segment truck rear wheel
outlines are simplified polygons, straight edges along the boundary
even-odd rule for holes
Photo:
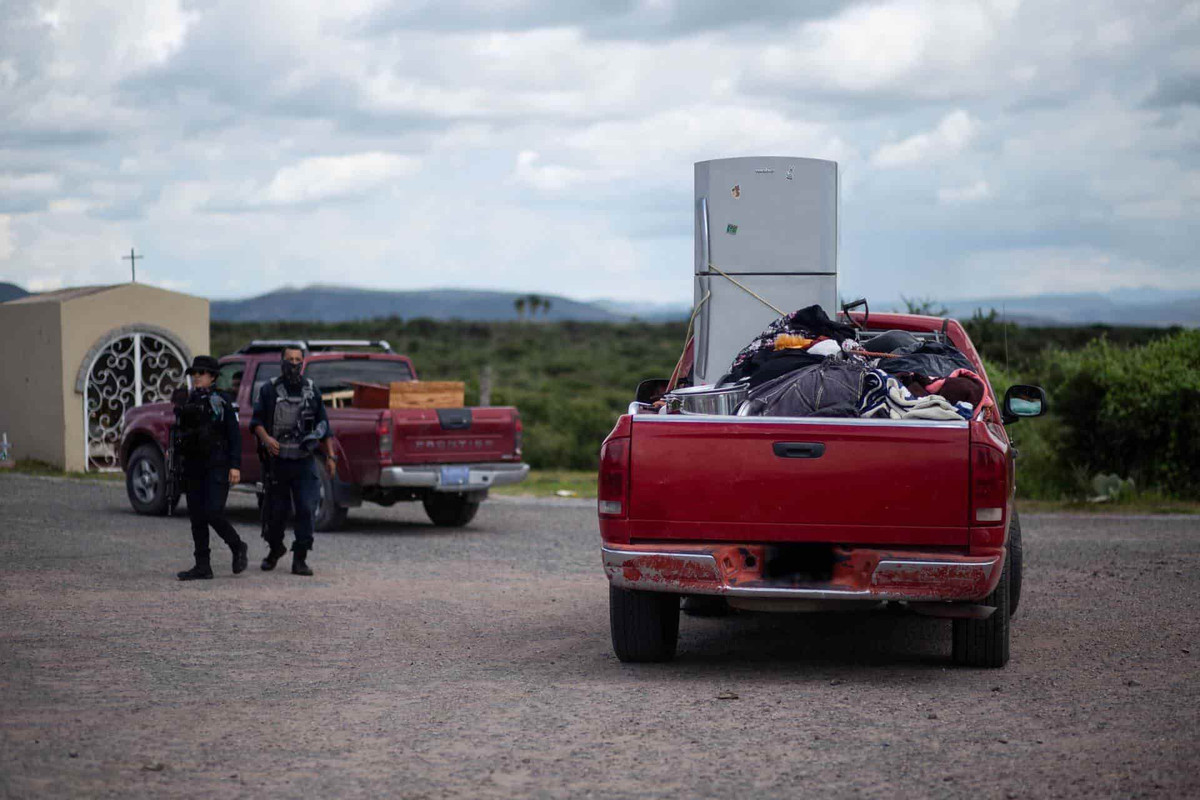
[[[480,502],[471,495],[451,493],[435,493],[430,494],[424,498],[423,503],[426,513],[434,524],[441,527],[463,527],[472,521],[479,509]]]
[[[1010,641],[1010,576],[1011,560],[1006,556],[999,583],[981,604],[995,607],[995,611],[986,619],[953,619],[953,659],[956,664],[975,667],[996,668],[1003,667],[1009,659]]]
[[[336,531],[344,524],[348,515],[348,508],[336,504],[333,482],[323,465],[318,465],[321,488],[320,500],[315,517],[314,526],[315,530],[322,532]]]
[[[678,638],[680,604],[678,596],[674,594],[623,589],[610,585],[610,626],[613,649],[621,662],[669,662],[674,657]]]
[[[1014,511],[1009,533],[1008,553],[1011,565],[1010,578],[1010,618],[1016,614],[1021,594],[1023,572],[1023,550],[1021,530],[1019,516]]]
[[[166,487],[168,475],[164,455],[155,444],[143,444],[135,449],[126,466],[126,483],[127,495],[132,507],[138,514],[160,516],[167,514],[167,504]]]

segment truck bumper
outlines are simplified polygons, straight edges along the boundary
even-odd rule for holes
[[[693,546],[623,545],[612,547],[602,546],[603,566],[612,585],[628,589],[676,593],[764,599],[980,602],[998,583],[1003,565],[1003,554],[981,556],[833,547],[833,568],[829,580],[805,581],[763,577],[768,545],[699,545]]]
[[[470,464],[393,466],[381,469],[379,485],[383,487],[429,488],[441,492],[461,492],[485,490],[492,487],[519,483],[527,477],[530,469],[529,465],[521,463],[474,463]]]

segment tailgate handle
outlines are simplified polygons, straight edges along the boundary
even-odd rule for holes
[[[471,409],[467,408],[461,409],[435,409],[439,419],[440,425],[443,430],[462,430],[471,428],[472,424],[472,414]]]
[[[805,442],[777,442],[772,445],[776,456],[783,458],[819,458],[825,453],[825,444],[818,442],[813,443]]]

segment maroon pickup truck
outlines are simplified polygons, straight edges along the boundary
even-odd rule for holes
[[[938,420],[663,413],[652,405],[635,402],[606,439],[601,450],[598,497],[603,563],[610,582],[610,622],[614,649],[622,661],[663,661],[675,655],[681,602],[701,614],[728,610],[807,611],[870,608],[893,602],[919,613],[953,619],[953,660],[964,665],[1001,668],[1009,658],[1009,619],[1019,603],[1022,568],[1020,526],[1014,504],[1014,452],[1004,425],[1045,411],[1045,394],[1037,387],[1013,386],[999,404],[989,383],[986,399],[970,419]],[[965,331],[956,321],[911,315],[871,314],[873,326],[951,342],[987,383],[985,368]],[[859,338],[869,350],[871,330],[861,330]],[[850,315],[861,326],[863,315]]]
[[[317,384],[325,398],[338,464],[336,479],[321,470],[322,492],[315,528],[325,531],[336,529],[345,519],[349,508],[367,501],[389,506],[399,501],[422,501],[431,521],[440,526],[464,526],[472,520],[491,487],[524,481],[530,468],[521,462],[522,426],[518,410],[512,407],[424,409],[420,408],[378,409],[340,405],[355,382],[383,384],[418,379],[409,357],[392,353],[386,342],[338,341],[257,341],[220,360],[221,370],[216,386],[237,404],[242,434],[242,490],[261,493],[261,469],[254,438],[248,430],[254,399],[262,385],[280,374],[281,346],[301,347],[305,355],[304,374]],[[137,513],[161,515],[167,512],[165,455],[174,414],[168,402],[132,408],[125,416],[120,452],[129,500]]]

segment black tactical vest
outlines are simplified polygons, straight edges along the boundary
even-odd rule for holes
[[[223,462],[227,457],[227,442],[224,433],[224,414],[230,413],[226,402],[218,392],[201,393],[193,391],[181,409],[180,418],[181,449],[185,459],[194,465]]]
[[[311,454],[303,446],[303,442],[314,431],[316,418],[315,402],[316,398],[315,386],[310,379],[303,379],[299,396],[291,395],[281,378],[273,379],[276,395],[271,434],[280,444],[279,458],[291,460],[301,459]]]

